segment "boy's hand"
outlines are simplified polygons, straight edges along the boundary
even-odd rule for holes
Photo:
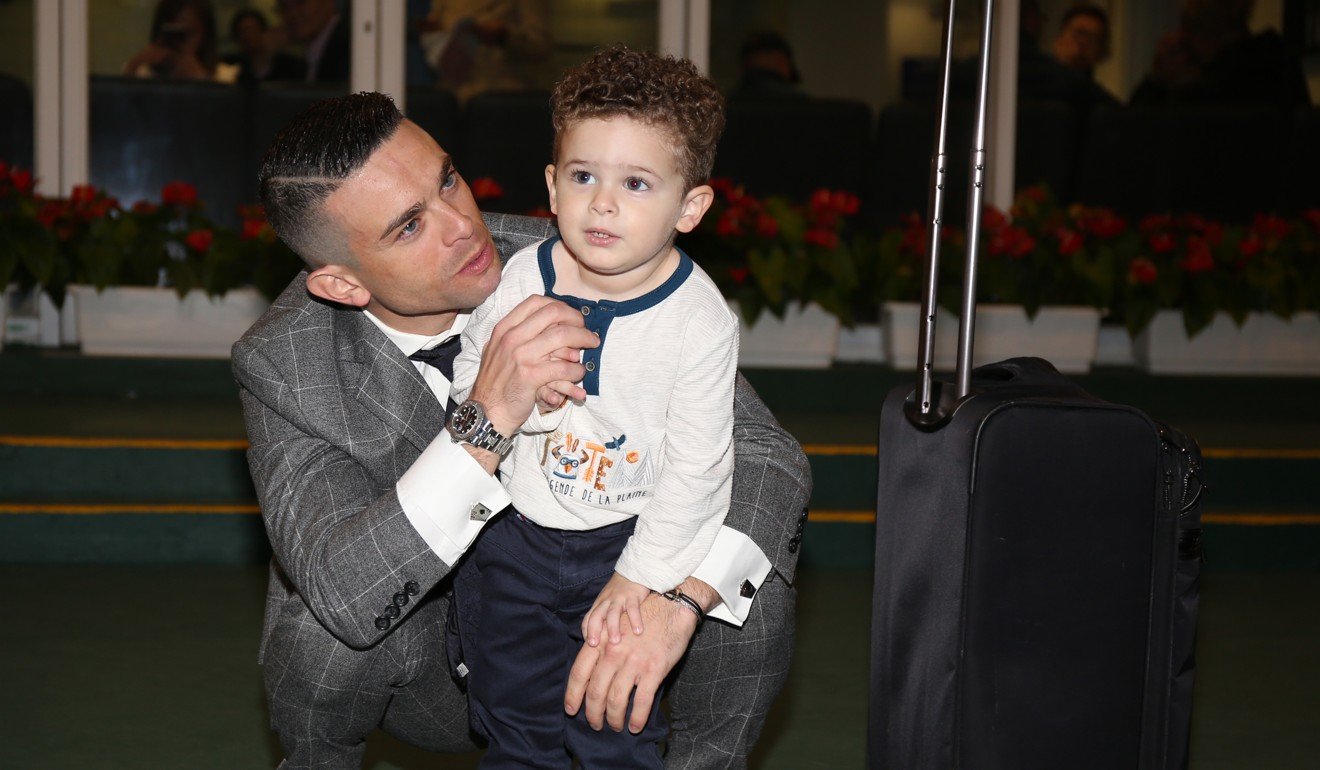
[[[566,381],[554,381],[543,386],[537,391],[536,403],[540,413],[545,414],[556,410],[565,404],[570,399],[580,402],[585,400],[585,390],[576,384]]]
[[[587,644],[594,647],[599,644],[602,627],[608,630],[609,640],[616,645],[623,639],[620,629],[621,615],[626,614],[634,633],[640,635],[645,631],[642,623],[641,604],[651,592],[649,588],[626,578],[616,572],[602,590],[582,622],[582,633]]]

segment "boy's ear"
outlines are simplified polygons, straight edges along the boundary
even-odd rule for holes
[[[548,164],[545,169],[545,175],[549,199],[549,206],[551,213],[558,215],[557,209],[555,183],[555,173],[556,169],[554,164]]]
[[[365,307],[371,299],[371,292],[364,287],[345,265],[326,265],[315,270],[309,274],[306,283],[308,291],[321,299],[353,307]]]
[[[704,215],[713,203],[714,191],[710,185],[699,185],[688,192],[684,198],[681,209],[680,216],[675,226],[676,231],[685,233],[690,232],[697,227]]]

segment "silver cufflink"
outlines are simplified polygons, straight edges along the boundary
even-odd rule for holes
[[[491,511],[488,507],[481,503],[477,503],[472,508],[470,512],[470,520],[484,522],[489,518]]]

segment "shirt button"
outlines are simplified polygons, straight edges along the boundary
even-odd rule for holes
[[[585,365],[586,370],[589,372],[595,371],[596,366],[594,362],[588,361]]]
[[[588,306],[583,306],[581,309],[582,314],[585,316],[589,315],[592,309]]]

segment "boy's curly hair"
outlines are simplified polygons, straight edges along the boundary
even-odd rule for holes
[[[712,81],[701,74],[690,61],[648,52],[634,51],[622,45],[616,45],[598,52],[582,64],[567,70],[550,96],[555,133],[554,156],[557,163],[563,135],[574,122],[590,119],[624,116],[658,128],[669,137],[681,173],[688,190],[707,181],[711,173],[717,144],[724,127],[723,98]]]

